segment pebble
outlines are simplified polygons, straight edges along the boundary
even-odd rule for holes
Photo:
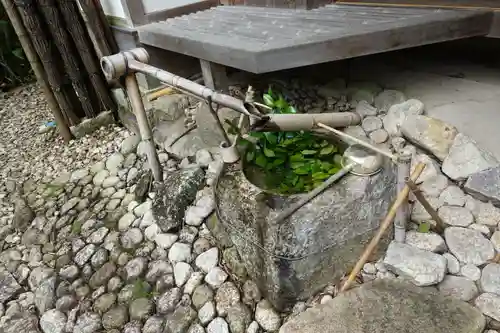
[[[127,230],[120,238],[122,246],[126,249],[130,249],[134,248],[140,244],[143,240],[143,235],[140,229],[136,228],[132,228],[132,229]]]
[[[481,289],[485,292],[491,293],[495,294],[500,295],[500,264],[490,263],[483,268],[482,273],[480,273],[481,278],[480,279],[480,283]]]
[[[158,233],[154,238],[154,242],[155,242],[157,246],[163,249],[167,249],[171,248],[178,239],[178,235],[174,234],[166,233]],[[173,254],[176,255],[178,254]]]
[[[218,248],[214,247],[204,252],[199,255],[198,256],[195,261],[195,265],[201,270],[206,273],[207,273],[213,268],[217,266],[219,259],[219,253]]]
[[[485,315],[490,317],[496,320],[496,321],[500,321],[500,296],[490,293],[483,293],[476,298],[474,302],[475,306]]]
[[[281,319],[277,312],[276,312],[268,300],[262,300],[256,305],[255,315],[255,319],[262,328],[267,331],[274,331],[278,330],[281,324]]]
[[[40,326],[44,333],[63,333],[64,331],[67,319],[65,315],[60,310],[53,309],[46,312],[41,316],[40,321]]]
[[[376,130],[382,129],[383,125],[381,119],[375,116],[367,116],[362,120],[362,124],[361,125],[363,129],[366,133],[370,133]]]
[[[201,272],[193,272],[187,281],[184,286],[184,293],[190,295],[194,292],[194,290],[197,286],[201,284],[204,278],[204,274]]]
[[[445,229],[444,234],[447,246],[448,246],[449,250],[460,262],[472,264],[478,266],[485,264],[489,260],[493,259],[495,252],[493,245],[484,235],[477,231],[466,228],[454,227],[449,227]]]
[[[405,239],[406,244],[416,247],[423,250],[439,253],[446,251],[446,245],[444,239],[440,235],[433,233],[422,233],[415,231],[408,231],[406,234],[406,241]],[[366,272],[370,274],[376,274],[372,273]]]
[[[474,281],[466,277],[455,276],[451,275],[446,275],[443,281],[437,285],[438,290],[445,296],[451,296],[467,302],[471,300],[477,296],[479,292]]]
[[[450,185],[442,191],[439,198],[443,201],[444,204],[452,206],[464,206],[465,204],[465,195],[463,191],[457,186],[453,185]]]
[[[198,311],[198,318],[201,324],[205,326],[206,325],[214,318],[216,314],[215,305],[213,302],[206,302]]]
[[[226,272],[221,269],[221,268],[217,266],[213,268],[206,274],[205,279],[204,279],[207,284],[214,288],[218,288],[226,280],[228,276]]]
[[[187,244],[176,242],[171,247],[168,254],[168,257],[171,262],[184,261],[190,261],[191,255],[191,246]]]
[[[246,333],[258,333],[260,331],[260,327],[257,321],[253,321],[248,327]]]
[[[476,266],[471,264],[467,264],[463,266],[462,266],[460,270],[460,275],[465,277],[473,281],[477,281],[480,279],[481,275],[481,270]]]
[[[85,265],[92,256],[96,250],[96,246],[93,244],[88,244],[77,253],[74,258],[74,262],[79,266],[81,267]]]
[[[177,262],[174,267],[174,276],[177,287],[182,287],[188,280],[193,272],[193,271],[192,267],[188,264],[184,262]]]
[[[240,294],[238,288],[231,282],[224,282],[219,288],[216,293],[215,297],[217,312],[219,316],[225,317],[229,308],[236,304],[240,302]]]
[[[457,258],[455,258],[452,254],[448,253],[443,254],[443,256],[447,261],[447,268],[449,273],[452,274],[459,274],[460,270],[460,264]]]
[[[217,317],[210,322],[207,327],[207,333],[229,333],[229,328],[227,323],[223,318],[219,317]]]
[[[126,264],[124,268],[127,280],[131,281],[135,280],[140,277],[145,270],[147,266],[147,259],[143,257],[138,257],[131,260]]]
[[[369,135],[370,140],[376,144],[381,144],[387,141],[389,137],[388,132],[383,129],[377,129],[372,132]]]
[[[450,206],[446,205],[439,208],[438,213],[439,216],[447,225],[459,227],[466,227],[470,225],[474,222],[474,218],[471,212],[467,209],[462,207],[456,206]]]

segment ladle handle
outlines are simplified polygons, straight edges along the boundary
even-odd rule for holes
[[[275,223],[278,224],[285,220],[303,206],[320,194],[330,186],[351,171],[355,165],[355,163],[352,163],[345,166],[336,173],[330,177],[322,184],[314,189],[310,192],[304,197],[296,203],[285,210],[277,216]]]
[[[350,135],[333,128],[322,123],[317,123],[316,125],[321,128],[325,129],[335,134],[341,138],[339,139],[346,140],[350,140],[375,152],[385,156],[391,159],[392,160],[396,161],[396,156],[388,152],[378,148],[373,145],[366,142]]]

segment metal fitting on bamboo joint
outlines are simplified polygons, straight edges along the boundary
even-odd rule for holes
[[[100,62],[102,70],[105,76],[108,80],[117,79],[129,73],[129,61],[134,60],[144,63],[148,63],[150,58],[148,52],[143,48],[137,48],[127,51],[118,53],[113,55],[102,57]]]

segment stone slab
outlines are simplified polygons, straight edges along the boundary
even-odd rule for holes
[[[500,207],[500,165],[474,174],[469,177],[464,185],[464,189],[473,196],[480,200],[487,201],[491,201],[495,206]]]
[[[312,308],[292,319],[282,326],[279,333],[393,333],[478,333],[482,332],[485,326],[485,320],[480,311],[465,302],[441,295],[433,291],[417,287],[402,281],[384,279],[368,283],[340,295],[326,303]]]

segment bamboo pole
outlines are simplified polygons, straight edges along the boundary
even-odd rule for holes
[[[23,48],[27,58],[40,85],[44,93],[45,97],[55,119],[58,130],[65,142],[69,142],[72,137],[69,127],[52,91],[49,84],[46,74],[35,49],[22,22],[21,18],[12,0],[1,0],[6,12]]]
[[[64,84],[65,80],[63,75],[57,64],[59,60],[53,52],[53,47],[43,28],[43,23],[37,13],[33,0],[11,0],[16,5],[22,20],[27,31],[31,38],[32,43],[36,51],[45,70],[46,76],[55,97],[61,109],[65,115],[69,125],[74,125],[78,123],[79,119],[75,112],[71,100],[72,89],[65,89]]]
[[[362,254],[348,278],[340,289],[340,293],[346,291],[359,273],[387,230],[392,223],[399,208],[407,198],[410,191],[410,187],[406,186],[398,194],[395,201],[381,224],[379,229]],[[425,163],[418,163],[410,177],[410,181],[415,181],[423,171],[425,167]]]
[[[161,167],[157,153],[154,145],[152,131],[149,124],[140,93],[138,84],[134,73],[130,73],[125,78],[125,83],[128,96],[132,106],[132,108],[137,120],[142,141],[146,142],[146,153],[150,168],[156,181],[163,181],[163,176]]]
[[[436,228],[435,226],[436,231],[441,232],[443,232],[445,228],[445,224],[439,216],[435,209],[434,209],[420,191],[414,181],[408,180],[407,185],[415,196],[415,197],[422,205],[427,212],[432,218],[436,223]]]
[[[105,109],[114,111],[116,110],[116,106],[110,95],[110,93],[103,77],[97,61],[97,56],[94,51],[93,46],[84,27],[81,19],[79,10],[76,4],[73,0],[59,0],[59,8],[66,24],[66,26],[74,42],[84,66],[88,73],[93,86]]]
[[[36,0],[43,15],[47,23],[48,28],[52,35],[55,44],[61,55],[65,69],[71,80],[77,96],[82,106],[85,115],[89,118],[95,117],[99,112],[99,108],[96,108],[93,104],[82,73],[85,73],[80,69],[78,57],[71,40],[64,25],[56,4],[55,0]]]
[[[406,224],[410,214],[409,209],[409,204],[407,200],[401,204],[396,214],[394,222],[394,237],[395,241],[400,243],[404,243],[406,238]],[[410,175],[412,154],[406,154],[404,155],[400,154],[398,159],[397,168],[397,190],[399,194],[403,190]]]
[[[101,21],[101,16],[95,2],[92,0],[79,0],[80,5],[86,17],[93,34],[95,35],[95,42],[99,45],[97,46],[102,53],[103,56],[108,56],[117,53],[118,51],[116,44],[112,36],[106,36],[110,34],[106,32],[109,28],[109,25]]]

